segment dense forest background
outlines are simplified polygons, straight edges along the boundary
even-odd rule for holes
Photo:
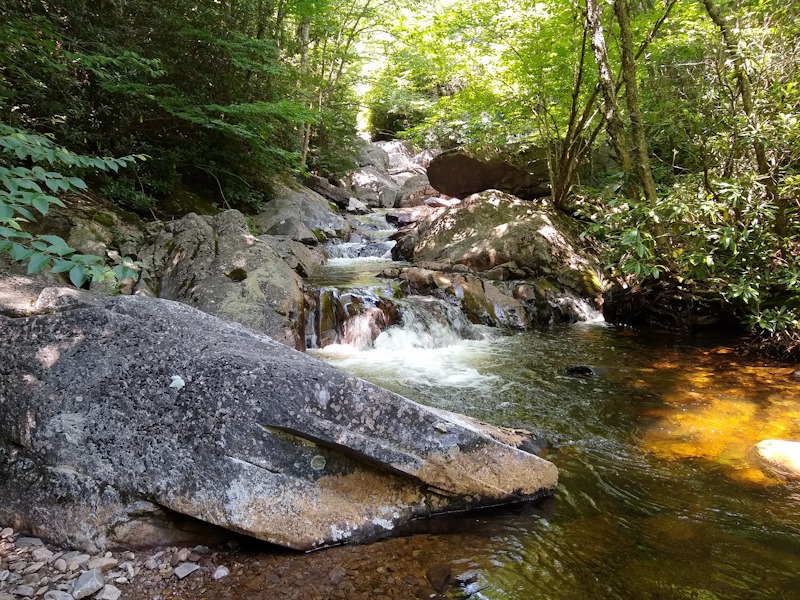
[[[27,181],[46,183],[53,193],[88,183],[114,202],[145,214],[157,214],[177,196],[189,192],[208,196],[218,205],[254,210],[270,199],[270,183],[278,174],[315,172],[335,180],[356,164],[358,113],[365,109],[372,139],[407,138],[421,148],[463,148],[479,157],[499,156],[524,168],[533,157],[547,156],[554,204],[583,222],[585,239],[603,253],[609,279],[643,286],[669,281],[696,295],[717,295],[735,307],[747,325],[767,338],[781,340],[784,355],[800,349],[800,276],[797,214],[800,191],[800,4],[775,0],[453,0],[420,4],[410,0],[210,0],[159,2],[143,0],[9,0],[0,7],[0,248],[25,261],[27,240],[16,232],[47,204]],[[33,171],[36,162],[59,166],[59,173]]]

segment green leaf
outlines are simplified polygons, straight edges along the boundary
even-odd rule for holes
[[[40,212],[43,216],[47,214],[50,206],[50,203],[47,196],[41,195],[34,198],[32,203],[34,208]]]
[[[70,280],[76,288],[79,288],[86,282],[87,278],[84,268],[80,265],[75,264],[69,272],[69,276]]]
[[[71,270],[75,265],[74,261],[69,260],[57,259],[51,271],[51,272],[56,274],[66,272]]]
[[[10,220],[13,216],[14,212],[13,208],[4,202],[0,201],[0,221],[6,221]]]
[[[71,186],[85,191],[88,187],[84,181],[80,178],[76,177],[71,177],[67,179]]]
[[[45,254],[41,253],[34,253],[31,257],[28,266],[28,270],[27,272],[29,275],[40,271],[44,268],[51,258]]]
[[[10,254],[11,258],[15,261],[22,261],[29,257],[34,251],[19,244],[15,242],[11,246]]]

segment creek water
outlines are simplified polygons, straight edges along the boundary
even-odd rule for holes
[[[793,369],[743,356],[726,340],[645,333],[611,327],[599,321],[510,335],[466,325],[445,311],[432,311],[444,316],[425,322],[435,300],[418,298],[409,300],[402,309],[402,320],[370,342],[353,345],[333,344],[311,353],[365,379],[428,405],[464,413],[494,424],[532,429],[547,443],[542,454],[558,466],[561,480],[552,498],[536,503],[436,520],[421,526],[407,538],[376,543],[363,549],[342,550],[341,557],[356,556],[363,570],[382,572],[388,559],[395,581],[424,575],[431,565],[440,566],[450,584],[445,594],[478,599],[681,598],[703,600],[737,598],[800,598],[800,486],[764,476],[751,459],[751,445],[766,438],[800,439],[800,382],[792,378]],[[372,276],[383,268],[382,258],[335,259],[314,279],[314,284],[371,293],[388,293],[392,286]],[[569,365],[590,365],[595,373],[586,378],[567,375]],[[306,568],[314,569],[313,554],[306,559]],[[371,590],[356,586],[353,597]]]

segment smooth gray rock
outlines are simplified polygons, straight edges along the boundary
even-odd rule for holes
[[[32,597],[35,593],[36,589],[29,585],[22,585],[17,587],[12,590],[12,594],[16,596],[28,597]]]
[[[76,600],[80,600],[94,594],[103,588],[105,584],[104,578],[102,572],[98,569],[92,569],[86,571],[79,576],[72,586],[69,593]]]
[[[133,296],[101,298],[67,289],[43,292],[42,316],[0,319],[0,473],[0,522],[9,522],[61,543],[95,549],[147,538],[154,544],[161,541],[155,520],[142,530],[141,517],[163,508],[268,541],[303,550],[373,538],[421,516],[535,497],[554,488],[558,470],[550,463],[507,444],[520,440],[460,416],[427,408],[351,376],[258,333],[175,302]],[[175,374],[186,383],[180,390],[169,386]]]
[[[96,600],[117,600],[121,597],[122,593],[118,588],[111,584],[107,584],[95,595]]]
[[[178,579],[182,579],[199,569],[199,566],[194,563],[186,562],[179,565],[174,569],[173,573]]]
[[[347,239],[350,233],[350,226],[346,219],[332,209],[328,200],[319,194],[305,187],[292,183],[278,183],[274,187],[275,197],[264,205],[263,209],[251,219],[256,235],[266,234],[275,235],[292,235],[287,231],[293,227],[298,231],[311,231],[315,238],[307,243],[314,243],[335,237]],[[301,242],[306,240],[294,238]]]
[[[430,184],[428,178],[425,174],[419,174],[411,177],[406,180],[396,194],[394,205],[395,208],[405,208],[423,205],[428,198],[439,195],[437,191]]]
[[[352,194],[372,208],[390,208],[394,205],[397,193],[400,187],[389,175],[371,166],[366,166],[351,174],[347,180]]]
[[[229,210],[212,217],[203,217],[193,214],[167,224],[151,243],[139,253],[145,269],[140,283],[159,297],[187,303],[204,311],[242,324],[298,349],[305,349],[305,297],[302,279],[267,243],[251,234],[244,217],[239,211]]]
[[[48,590],[44,595],[44,600],[74,600],[73,596],[67,592],[59,590]]]

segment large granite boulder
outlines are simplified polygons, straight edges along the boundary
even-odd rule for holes
[[[401,186],[395,180],[386,173],[379,170],[371,164],[349,175],[346,182],[352,194],[372,208],[390,208],[394,206],[396,196]]]
[[[395,198],[394,205],[395,208],[405,208],[423,205],[427,199],[438,195],[436,190],[430,184],[428,178],[425,174],[417,174],[406,179],[398,191]]]
[[[558,480],[555,465],[509,445],[523,441],[517,433],[484,426],[459,415],[430,409],[358,379],[255,332],[175,302],[132,296],[102,298],[67,288],[45,288],[28,317],[0,318],[0,521],[39,536],[92,551],[132,543],[164,543],[158,517],[178,513],[254,537],[301,550],[371,539],[417,518],[441,512],[533,498],[552,490]],[[6,302],[24,287],[0,293]],[[14,301],[14,315],[31,301]]]
[[[473,271],[482,273],[497,272],[506,265],[522,273],[525,279],[544,278],[583,297],[594,298],[601,292],[596,275],[600,270],[595,260],[583,250],[578,228],[570,219],[544,202],[535,204],[495,190],[491,190],[468,197],[461,203],[419,223],[412,258],[414,262],[426,261],[462,265]]]
[[[332,209],[328,200],[318,193],[305,187],[294,184],[277,182],[274,186],[274,198],[266,203],[261,211],[251,219],[255,234],[286,235],[304,243],[311,244],[334,238],[348,239],[350,232],[349,222],[340,214]]]
[[[179,220],[167,223],[138,254],[145,266],[135,292],[184,302],[204,311],[242,324],[298,349],[305,349],[305,293],[302,278],[289,266],[269,243],[251,234],[243,215],[234,209],[212,217],[190,214]],[[294,251],[295,257],[301,256],[310,270],[315,260]]]
[[[549,176],[546,158],[542,156],[534,156],[527,161],[525,170],[514,166],[499,158],[485,158],[473,156],[460,149],[454,149],[443,152],[432,159],[426,170],[431,186],[445,195],[460,198],[491,189],[496,189],[524,199],[535,199],[550,195]]]

